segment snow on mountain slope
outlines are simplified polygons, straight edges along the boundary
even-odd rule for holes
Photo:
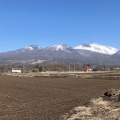
[[[40,49],[40,47],[38,45],[31,45],[26,47],[23,49],[30,50]]]
[[[61,45],[55,45],[45,48],[48,50],[52,50],[53,52],[53,50],[57,52],[61,52],[59,51],[70,53],[77,53],[77,51],[71,47],[67,45],[63,44],[59,44]]]
[[[42,48],[37,45],[30,45],[28,46],[27,46],[23,48],[16,50],[15,52],[19,53],[20,52],[32,51],[37,50]]]
[[[111,55],[116,53],[118,50],[118,49],[112,47],[100,45],[101,44],[92,44],[88,45],[86,44],[82,44],[82,45],[74,47],[74,49],[87,50],[100,53],[107,54]]]
[[[61,44],[59,45],[54,45],[50,47],[46,48],[48,49],[57,50],[57,51],[60,50],[72,49],[73,48],[68,46],[68,45]]]
[[[120,55],[120,49],[119,52],[118,50],[116,54],[119,55]]]

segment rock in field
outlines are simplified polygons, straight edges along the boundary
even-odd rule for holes
[[[113,89],[109,89],[101,96],[103,99],[104,100],[109,100],[120,101],[120,90]]]

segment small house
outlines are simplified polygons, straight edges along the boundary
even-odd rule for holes
[[[86,66],[82,69],[85,71],[92,71],[93,70],[90,66]]]
[[[12,73],[22,73],[22,69],[20,68],[12,68]]]

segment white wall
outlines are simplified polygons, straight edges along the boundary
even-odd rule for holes
[[[21,70],[12,70],[12,73],[21,73]]]

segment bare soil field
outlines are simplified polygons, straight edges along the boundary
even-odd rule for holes
[[[116,89],[120,89],[120,80],[114,79],[115,80],[103,79],[97,79],[69,78],[53,78],[33,77],[20,77],[14,76],[0,75],[0,120],[59,120],[61,116],[69,111],[75,107],[87,104],[92,98],[96,98],[100,96],[102,94],[108,89],[112,88]]]

